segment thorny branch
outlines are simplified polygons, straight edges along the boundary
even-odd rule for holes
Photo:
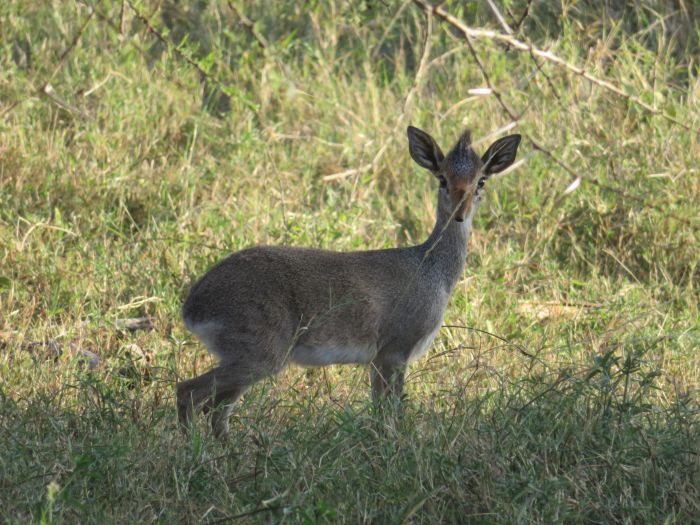
[[[528,0],[525,8],[521,16],[517,22],[515,24],[514,32],[518,32],[524,21],[527,17],[533,0]],[[509,10],[507,10],[509,14],[513,20],[515,19]]]
[[[201,80],[206,80],[222,89],[228,87],[221,79],[204,70],[197,61],[194,60],[180,49],[176,46],[171,46],[165,35],[162,34],[151,22],[132,2],[132,0],[125,0],[136,16],[146,27],[149,32],[156,36],[168,49],[172,49],[177,55],[183,59],[199,73]],[[257,120],[261,128],[266,128],[264,121],[259,111],[255,108],[253,104],[247,103],[248,106]],[[251,25],[253,24],[248,20]]]

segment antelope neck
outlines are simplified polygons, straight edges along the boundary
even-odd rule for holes
[[[452,208],[449,197],[445,191],[441,189],[438,193],[438,201],[436,221],[434,228],[427,240],[420,247],[421,251],[425,254],[426,262],[430,262],[429,267],[439,272],[443,279],[449,281],[450,288],[456,283],[460,276],[464,266],[467,253],[467,243],[470,232],[474,209],[473,208],[461,223],[454,220]]]

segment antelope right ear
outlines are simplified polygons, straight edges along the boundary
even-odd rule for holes
[[[482,157],[484,174],[489,175],[503,171],[512,164],[515,158],[519,144],[521,140],[521,135],[515,134],[499,139],[493,143]]]
[[[433,172],[438,172],[440,164],[444,158],[442,151],[433,138],[427,133],[419,129],[412,126],[408,126],[407,131],[409,142],[409,152],[414,161],[420,166]]]

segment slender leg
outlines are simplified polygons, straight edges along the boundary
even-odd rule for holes
[[[378,358],[370,364],[370,376],[373,398],[375,405],[379,405],[386,399],[390,399],[400,401],[403,393],[405,370],[405,364],[393,362],[384,359]]]
[[[287,347],[288,341],[278,333],[272,333],[269,338],[259,339],[253,347],[247,341],[243,341],[234,333],[220,332],[209,336],[206,343],[211,353],[217,356],[223,356],[219,366],[197,377],[177,383],[177,399],[178,417],[182,430],[187,433],[195,411],[201,407],[206,413],[211,412],[213,433],[218,437],[224,437],[228,431],[228,419],[232,411],[233,405],[249,387],[262,379],[279,373],[286,366],[286,354],[283,350]]]
[[[203,403],[205,399],[211,392],[211,388],[213,380],[215,369],[197,377],[187,380],[178,383],[176,387],[178,418],[180,426],[183,432],[187,433],[193,416],[194,410]]]
[[[253,384],[267,374],[252,375],[243,371],[241,367],[230,364],[215,368],[197,377],[178,383],[176,388],[177,394],[178,419],[182,430],[187,433],[195,410],[203,405],[205,411],[212,411],[212,426],[216,437],[222,437],[228,432],[228,418],[231,412],[233,403]],[[221,404],[229,403],[228,405],[219,409]]]
[[[248,388],[248,386],[243,386],[225,395],[219,394],[214,396],[210,407],[212,411],[211,422],[213,432],[216,438],[222,439],[228,436],[229,430],[229,419],[235,404],[242,395]]]

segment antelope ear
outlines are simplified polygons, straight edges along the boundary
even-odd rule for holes
[[[427,133],[419,129],[412,126],[408,126],[407,131],[409,142],[409,152],[414,161],[420,166],[433,172],[438,172],[440,164],[444,158],[442,151],[433,138]]]
[[[512,164],[515,158],[519,144],[521,140],[521,135],[515,134],[499,139],[493,143],[482,157],[483,167],[484,174],[489,175],[503,171]]]

